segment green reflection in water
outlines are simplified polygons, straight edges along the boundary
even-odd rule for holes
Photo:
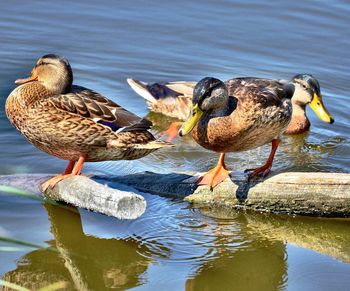
[[[102,286],[108,289],[119,288],[124,289],[133,287],[142,284],[142,274],[147,270],[147,266],[151,263],[151,260],[141,255],[146,247],[131,239],[126,240],[96,238],[92,236],[88,236],[83,233],[82,225],[80,215],[78,212],[60,208],[48,204],[44,205],[48,213],[51,224],[51,229],[54,239],[48,243],[57,248],[59,252],[57,253],[44,249],[40,249],[30,252],[24,256],[18,261],[16,269],[3,275],[3,279],[34,290],[58,281],[65,281],[68,285],[68,290],[76,289],[79,290],[101,290]]]
[[[191,276],[186,280],[186,290],[278,290],[285,285],[287,276],[287,260],[285,242],[281,240],[267,239],[251,232],[249,220],[254,217],[243,213],[223,210],[203,209],[200,211],[206,215],[219,219],[216,232],[217,240],[215,255],[211,259],[199,266]],[[225,221],[229,218],[233,218],[240,228],[241,240],[246,242],[244,246],[236,249],[227,246],[225,237],[228,237],[227,228],[227,224],[231,220]]]
[[[288,286],[288,262],[285,244],[289,243],[327,255],[346,263],[350,263],[350,227],[349,220],[307,218],[239,212],[226,209],[217,209],[201,208],[201,222],[196,221],[192,228],[191,222],[183,231],[189,238],[192,232],[202,234],[202,242],[194,238],[192,247],[207,249],[210,255],[200,258],[186,260],[186,265],[191,265],[190,270],[183,279],[185,290],[271,290],[282,289]],[[53,252],[46,248],[31,251],[18,260],[16,269],[5,273],[2,279],[30,289],[37,289],[59,281],[66,282],[68,290],[88,290],[127,289],[142,285],[146,287],[148,281],[159,282],[156,273],[147,272],[149,265],[155,263],[168,265],[169,274],[162,274],[161,278],[172,280],[176,277],[176,244],[170,250],[166,247],[176,243],[176,233],[169,228],[169,237],[144,241],[143,237],[118,239],[106,239],[84,234],[80,215],[76,208],[63,208],[44,203],[51,225],[51,232],[55,238],[47,243],[59,251]],[[151,250],[155,244],[166,250],[159,257]],[[137,229],[131,229],[137,233],[150,226],[141,223]]]

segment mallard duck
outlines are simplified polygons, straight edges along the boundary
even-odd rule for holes
[[[193,91],[197,82],[179,82],[157,83],[149,84],[129,78],[127,81],[134,91],[146,99],[149,107],[152,111],[163,113],[165,115],[183,120],[187,118],[191,108]],[[334,123],[332,115],[328,112],[323,104],[319,83],[316,78],[309,74],[297,74],[289,81],[295,85],[295,93],[292,100],[293,110],[291,121],[284,134],[299,134],[308,130],[310,126],[310,122],[305,113],[305,109],[308,103],[320,119],[328,123]],[[246,80],[257,85],[272,86],[277,83],[282,85],[288,83],[288,81],[248,77],[244,77],[227,80],[225,84],[234,82],[235,86],[228,86],[229,95],[234,95],[235,91],[245,84]],[[170,136],[169,140],[177,135],[177,131],[179,127],[178,123],[173,125],[165,133]]]
[[[206,77],[197,83],[194,89],[190,117],[183,124],[179,132],[180,137],[191,132],[195,141],[206,149],[221,153],[217,166],[199,179],[197,185],[208,185],[212,188],[230,176],[224,161],[225,152],[238,152],[253,149],[272,141],[272,147],[270,155],[265,165],[256,169],[250,169],[252,177],[259,175],[266,176],[270,171],[276,150],[278,146],[278,138],[286,129],[292,117],[292,106],[291,99],[295,91],[295,86],[291,83],[282,84],[278,82],[266,84],[262,82],[257,83],[255,79],[244,78],[244,80],[234,79],[225,83],[218,79],[210,77]],[[228,92],[235,92],[231,97]]]
[[[167,142],[156,141],[154,137],[148,130],[152,123],[128,111],[112,101],[92,90],[72,84],[73,80],[73,75],[71,67],[67,59],[58,55],[48,54],[38,59],[30,77],[16,80],[17,87],[9,95],[6,102],[6,114],[11,123],[36,147],[47,153],[70,162],[63,174],[56,177],[46,182],[43,188],[52,187],[61,180],[73,175],[78,175],[82,172],[83,162],[94,162],[110,160],[128,160],[140,158],[160,148],[171,146]]]

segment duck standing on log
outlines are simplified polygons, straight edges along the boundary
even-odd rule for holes
[[[147,100],[147,104],[151,110],[183,121],[187,119],[191,109],[193,92],[196,82],[179,81],[175,82],[149,84],[130,78],[127,81],[133,90]],[[293,111],[291,120],[284,134],[299,134],[307,131],[310,126],[310,122],[305,113],[306,106],[309,105],[321,120],[328,123],[333,123],[334,119],[329,113],[323,104],[322,97],[318,80],[310,74],[296,74],[290,81],[295,87],[294,94],[292,100]],[[245,86],[246,82],[250,84],[254,83],[257,85],[274,86],[274,84],[285,85],[289,82],[285,80],[279,80],[251,77],[241,77],[228,80],[224,83],[231,84],[228,88],[228,94],[234,96],[236,91]],[[170,141],[175,137],[180,126],[180,122],[174,122],[164,134],[169,135],[168,141]]]
[[[63,174],[52,178],[43,185],[44,190],[53,186],[61,180],[81,173],[84,162],[94,162],[110,160],[129,160],[141,158],[160,148],[172,146],[168,143],[156,140],[148,130],[153,123],[126,110],[112,101],[92,90],[72,84],[73,80],[73,75],[71,67],[67,59],[57,55],[49,54],[40,58],[33,69],[30,77],[16,80],[16,84],[20,85],[11,92],[6,101],[6,114],[11,123],[36,147],[47,153],[70,162]]]
[[[233,79],[226,82],[210,77],[206,77],[197,83],[193,92],[192,106],[190,115],[179,131],[179,135],[183,136],[191,132],[195,141],[206,149],[222,153],[217,166],[208,172],[198,180],[197,185],[208,185],[212,188],[228,178],[229,174],[224,162],[225,153],[250,150],[271,142],[272,146],[270,155],[266,163],[259,168],[246,170],[251,172],[250,176],[254,177],[260,175],[265,177],[270,171],[278,144],[278,138],[287,128],[292,118],[292,98],[299,86],[292,82],[283,84],[277,81],[266,81],[262,79],[248,78]],[[328,114],[329,121],[334,119]]]

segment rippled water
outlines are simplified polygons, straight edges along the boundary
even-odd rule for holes
[[[197,80],[209,74],[225,80],[234,76],[256,76],[287,79],[297,73],[308,72],[317,77],[321,84],[325,104],[337,121],[332,125],[323,123],[308,109],[312,126],[310,132],[296,137],[285,137],[275,159],[274,171],[284,170],[349,172],[350,160],[349,129],[350,29],[350,5],[343,1],[273,1],[262,3],[255,1],[123,1],[102,0],[95,3],[60,1],[49,3],[45,1],[14,1],[2,3],[0,7],[0,56],[2,68],[0,72],[0,162],[0,174],[27,173],[54,173],[62,171],[65,163],[47,155],[32,147],[8,122],[3,111],[6,96],[15,87],[13,80],[27,75],[38,57],[47,53],[60,53],[70,60],[75,76],[75,83],[94,89],[141,116],[149,114],[145,102],[130,89],[125,81],[127,76],[147,81]],[[144,194],[148,203],[147,212],[136,221],[121,221],[85,211],[76,212],[8,196],[0,196],[0,235],[37,243],[46,247],[36,250],[24,248],[1,251],[9,243],[0,243],[0,274],[4,279],[34,288],[41,284],[63,280],[69,282],[69,288],[102,290],[108,288],[127,288],[171,290],[267,290],[282,289],[297,290],[346,289],[350,282],[349,221],[298,218],[236,213],[213,213],[207,210],[191,209],[187,203]],[[145,170],[168,172],[183,170],[204,171],[216,163],[217,154],[205,151],[189,139],[178,140],[177,148],[160,151],[136,161],[107,162],[86,165],[85,172],[108,174],[126,174]],[[241,170],[265,161],[269,151],[269,145],[243,154],[228,154],[227,163],[232,170]],[[169,121],[156,115],[150,115],[158,130],[164,129]],[[57,246],[58,252],[47,250],[48,245]]]

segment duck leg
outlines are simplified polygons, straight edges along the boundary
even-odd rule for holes
[[[227,178],[229,177],[229,173],[224,162],[225,154],[226,153],[221,153],[219,159],[218,163],[216,167],[210,170],[197,181],[197,185],[209,185],[212,189]]]
[[[179,122],[172,122],[168,129],[161,134],[161,136],[167,136],[169,137],[165,140],[168,142],[170,142],[176,137],[177,137],[179,129],[180,129],[181,125],[181,123]]]
[[[55,176],[44,183],[42,185],[42,191],[45,192],[48,188],[52,189],[57,183],[69,177],[73,176],[80,175],[83,167],[84,162],[86,158],[84,155],[80,156],[76,164],[75,163],[74,161],[70,161],[67,167],[62,175]]]
[[[75,161],[69,161],[69,162],[63,174],[64,175],[72,173],[75,163]]]
[[[277,150],[279,144],[279,140],[277,139],[273,139],[272,141],[272,145],[270,154],[268,159],[266,163],[262,166],[258,168],[254,169],[249,169],[245,170],[245,172],[249,172],[252,171],[252,173],[250,175],[250,177],[254,177],[258,175],[263,176],[261,177],[266,177],[270,172],[273,162],[276,150]]]

